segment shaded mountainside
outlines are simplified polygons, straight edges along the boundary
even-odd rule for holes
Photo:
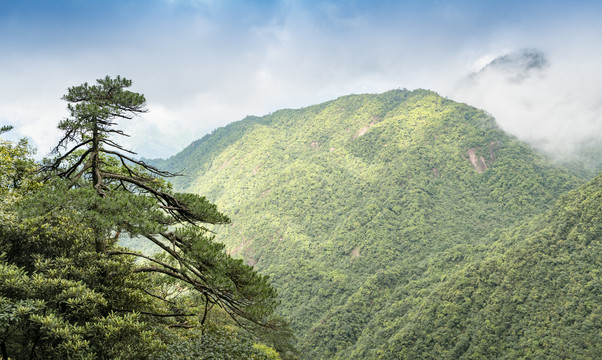
[[[299,346],[308,358],[374,357],[389,351],[387,345],[404,328],[398,319],[414,314],[441,285],[446,276],[486,257],[488,247],[497,239],[487,235],[498,229],[510,227],[548,209],[560,194],[577,186],[579,181],[498,128],[493,118],[478,109],[446,99],[426,90],[394,90],[380,95],[350,95],[330,102],[295,110],[283,110],[261,117],[250,117],[217,130],[192,144],[181,153],[167,160],[154,161],[154,165],[189,175],[172,180],[177,189],[205,195],[233,220],[231,226],[217,229],[217,237],[226,244],[232,254],[242,257],[261,272],[270,276],[282,299],[281,311],[291,322],[300,340]]]
[[[446,358],[461,359],[601,359],[602,353],[602,175],[598,175],[593,181],[562,197],[551,210],[529,222],[499,235],[484,260],[467,265],[447,279],[417,307],[396,318],[393,312],[382,314],[382,318],[391,318],[399,324],[393,336],[387,335],[387,340],[379,344],[381,348],[370,353],[359,349],[351,358],[377,357],[391,359],[407,358],[438,359]],[[372,326],[372,334],[367,330],[362,336],[378,336],[379,326]],[[393,308],[400,308],[405,300],[401,299]]]

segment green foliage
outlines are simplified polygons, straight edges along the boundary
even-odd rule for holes
[[[259,353],[258,355],[254,357],[254,359],[269,360],[281,360],[281,358],[277,351],[263,344],[253,344],[253,346]]]
[[[260,360],[282,360],[277,352],[272,348],[263,344],[254,344],[253,339],[231,328],[226,327],[206,326],[202,332],[189,331],[184,337],[178,338],[178,342],[171,347],[155,359],[160,360],[191,360],[195,359],[214,360],[237,360],[241,359]]]
[[[599,273],[602,266],[602,174],[589,183],[565,195],[550,211],[514,229],[500,233],[484,259],[467,265],[452,275],[421,302],[421,306],[392,321],[398,322],[396,333],[377,351],[380,359],[411,359],[418,353],[423,358],[483,359],[552,358],[594,359],[602,357],[602,284]],[[355,358],[365,358],[365,354],[356,354]]]
[[[478,109],[446,99],[426,90],[395,90],[379,95],[351,95],[326,103],[296,110],[283,110],[261,117],[250,117],[217,130],[192,144],[181,153],[167,160],[152,162],[174,172],[182,171],[190,177],[172,179],[175,189],[204,195],[231,216],[232,224],[219,232],[215,239],[223,242],[230,253],[241,258],[269,277],[282,299],[280,313],[287,317],[299,338],[302,354],[308,358],[347,358],[355,353],[358,358],[373,358],[377,348],[394,336],[400,324],[390,319],[402,317],[416,307],[453,272],[483,257],[494,238],[487,235],[498,229],[507,228],[548,209],[560,194],[577,186],[579,180],[498,128],[493,118]]]
[[[0,238],[0,249],[5,253],[0,260],[0,317],[6,319],[0,329],[0,341],[12,358],[53,359],[76,358],[88,359],[105,358],[144,359],[154,352],[162,350],[165,346],[136,311],[153,307],[143,292],[144,276],[133,273],[134,261],[130,258],[110,258],[94,251],[91,231],[72,218],[60,216],[50,215],[14,223],[2,223]]]
[[[183,153],[161,163],[173,172],[185,169],[195,175],[188,180],[174,179],[175,189],[208,196],[176,192],[157,176],[169,174],[118,152],[124,150],[110,138],[117,120],[144,110],[144,96],[123,90],[132,83],[119,77],[98,80],[98,85],[73,87],[66,96],[71,117],[60,124],[65,133],[61,146],[75,140],[76,146],[47,164],[46,170],[61,177],[41,184],[31,175],[35,167],[26,144],[0,143],[1,186],[0,251],[0,350],[4,358],[159,359],[295,359],[299,357],[338,359],[428,359],[601,358],[602,286],[600,282],[602,223],[602,175],[573,191],[581,181],[499,129],[491,117],[474,108],[447,100],[432,92],[398,90],[379,95],[356,95],[298,110],[284,110],[229,125],[192,144]],[[160,253],[141,253],[118,246],[121,235],[153,245]],[[272,315],[278,304],[275,287],[283,297],[279,310],[299,336],[300,353],[291,344],[296,337],[283,319]]]
[[[85,141],[90,139],[90,133],[95,130],[106,133],[112,128],[112,124],[106,120],[118,118],[126,119],[131,118],[131,114],[145,111],[146,100],[142,94],[124,90],[132,85],[132,81],[118,76],[113,79],[108,76],[97,80],[97,85],[91,85],[87,83],[69,88],[68,93],[64,95],[62,99],[69,102],[68,107],[71,117],[63,120],[59,123],[59,129],[66,131],[70,140],[79,141]],[[112,131],[119,133],[119,129]]]
[[[22,139],[16,144],[0,139],[0,218],[7,217],[10,207],[26,193],[36,188],[38,184],[30,176],[37,168],[30,156],[34,152],[28,144],[26,139]],[[12,127],[4,127],[0,133],[5,131],[9,131]]]
[[[7,132],[13,129],[13,126],[9,125],[4,125],[0,127],[0,134]]]
[[[185,358],[176,356],[179,347],[190,348],[196,358],[222,358],[219,354],[224,350],[225,358],[278,358],[267,345],[254,348],[253,343],[260,344],[268,328],[281,333],[286,332],[286,324],[271,317],[278,303],[275,289],[267,282],[267,278],[225,252],[223,244],[214,242],[212,233],[202,225],[229,223],[228,217],[220,213],[215,205],[199,195],[172,193],[170,185],[156,176],[169,174],[120,153],[125,150],[111,139],[111,134],[126,135],[114,128],[116,119],[129,119],[133,113],[143,111],[144,97],[122,89],[131,85],[130,80],[108,77],[97,81],[98,85],[72,87],[63,99],[68,100],[71,116],[59,124],[65,135],[56,149],[57,156],[43,167],[45,179],[40,183],[26,143],[0,143],[0,195],[5,205],[0,210],[0,356],[7,359],[126,359]],[[133,238],[143,238],[160,249],[162,253],[146,255],[118,246],[121,233]],[[73,141],[77,142],[71,150],[66,146]],[[264,327],[261,331],[246,331]]]
[[[229,223],[228,217],[220,213],[215,205],[198,195],[171,192],[171,187],[158,177],[172,175],[133,158],[128,153],[132,154],[113,140],[114,135],[127,135],[117,128],[117,120],[130,119],[138,113],[146,111],[144,96],[127,90],[132,81],[120,77],[112,78],[97,79],[97,85],[91,86],[85,84],[69,88],[63,99],[69,102],[70,117],[60,122],[59,127],[63,132],[63,137],[55,149],[56,157],[42,167],[50,180],[45,188],[21,207],[28,216],[69,211],[80,217],[80,221],[93,230],[96,252],[114,256],[138,256],[148,262],[132,271],[143,273],[153,273],[172,278],[191,291],[201,293],[208,304],[217,305],[234,317],[257,324],[266,324],[276,304],[276,292],[267,282],[267,277],[256,274],[251,267],[243,265],[241,261],[232,259],[224,252],[221,244],[213,243],[204,225]],[[144,238],[163,250],[161,256],[144,255],[113,246],[122,233],[132,237]]]

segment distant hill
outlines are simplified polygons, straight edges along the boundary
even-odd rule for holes
[[[231,226],[216,229],[218,238],[226,244],[230,252],[270,276],[282,299],[281,311],[290,321],[299,338],[299,346],[306,358],[373,358],[381,355],[396,358],[398,352],[411,351],[427,341],[426,333],[408,333],[404,318],[419,324],[418,316],[447,316],[445,312],[428,314],[421,312],[449,281],[468,266],[479,266],[491,256],[490,247],[498,241],[502,229],[509,228],[548,210],[561,194],[576,187],[581,181],[498,128],[493,118],[481,110],[449,100],[427,90],[394,90],[382,94],[350,95],[326,103],[295,110],[281,110],[262,117],[250,117],[217,130],[197,141],[170,159],[152,161],[155,166],[189,175],[172,179],[176,189],[205,195],[233,220]],[[459,334],[449,331],[449,343],[457,343]]]

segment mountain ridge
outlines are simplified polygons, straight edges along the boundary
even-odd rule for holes
[[[601,251],[602,225],[602,173],[588,183],[560,197],[551,209],[518,226],[499,233],[496,240],[481,260],[466,264],[463,268],[455,272],[423,302],[418,312],[406,315],[405,323],[382,349],[379,358],[412,358],[411,354],[422,354],[426,357],[441,358],[562,358],[593,359],[602,356],[600,338],[602,311],[602,294],[599,274],[602,263]],[[349,358],[360,359],[368,355],[358,352]],[[421,341],[409,341],[422,333]]]
[[[351,95],[301,109],[280,110],[261,117],[250,117],[219,129],[192,144],[180,154],[152,164],[173,171],[186,169],[190,177],[173,179],[175,189],[203,194],[233,219],[231,227],[214,229],[230,251],[269,276],[281,295],[281,313],[289,318],[300,339],[299,345],[308,358],[344,358],[365,345],[360,334],[369,329],[371,319],[379,320],[383,330],[388,319],[379,319],[377,315],[391,309],[391,299],[400,296],[419,300],[436,288],[446,274],[483,255],[494,239],[488,234],[514,225],[549,208],[560,194],[577,186],[581,181],[500,129],[491,116],[478,109],[446,99],[429,90],[394,90],[381,94]]]

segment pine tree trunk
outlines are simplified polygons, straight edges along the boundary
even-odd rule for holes
[[[99,145],[100,141],[99,137],[98,124],[97,119],[93,119],[94,125],[93,131],[91,159],[91,167],[93,186],[101,197],[106,196],[102,190],[102,179],[100,175],[100,170]],[[106,249],[105,240],[100,232],[95,231],[95,249],[97,253],[105,253]]]
[[[94,125],[92,137],[91,162],[91,167],[93,186],[99,194],[101,196],[105,196],[101,189],[102,183],[102,179],[100,175],[99,156],[99,145],[100,141],[99,137],[98,124],[96,119],[93,119]]]

